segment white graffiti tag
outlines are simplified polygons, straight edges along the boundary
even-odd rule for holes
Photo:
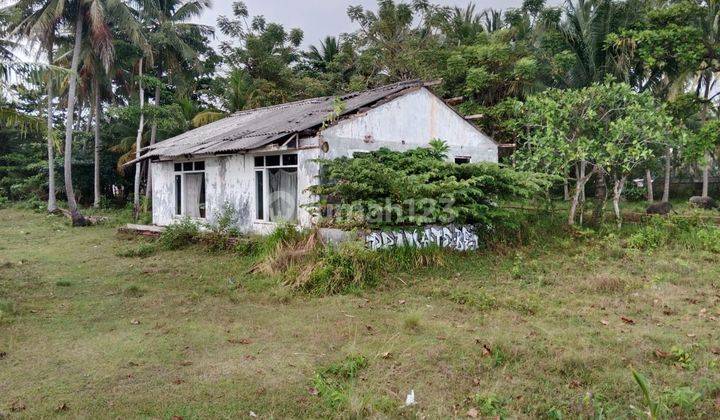
[[[431,226],[420,229],[415,229],[401,230],[389,232],[371,232],[365,236],[365,243],[368,248],[375,250],[406,246],[416,248],[423,248],[434,246],[453,249],[459,251],[471,251],[479,249],[479,238],[473,226],[464,226],[460,227],[450,226],[442,227],[434,226]]]

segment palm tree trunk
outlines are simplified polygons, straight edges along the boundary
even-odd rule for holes
[[[64,177],[67,200],[73,226],[83,226],[87,223],[85,219],[79,212],[73,187],[72,174],[72,153],[74,121],[74,116],[77,92],[77,75],[79,64],[82,44],[83,20],[82,6],[80,3],[78,6],[75,30],[75,35],[71,66],[65,127],[64,164]]]
[[[646,185],[647,191],[647,200],[650,204],[654,203],[654,198],[653,181],[652,174],[650,170],[651,169],[646,169],[646,179],[647,187]]]
[[[152,175],[150,167],[150,163],[148,161],[147,175],[146,196],[148,199],[152,197]],[[151,127],[150,142],[151,146],[155,144],[157,140],[157,124],[154,120]],[[156,107],[160,107],[161,93],[161,88],[159,84],[155,88],[155,96],[154,103]]]
[[[665,170],[664,183],[664,190],[663,195],[662,202],[669,202],[670,198],[671,172],[672,150],[671,148],[668,148],[666,154]]]
[[[139,85],[140,115],[140,120],[136,140],[136,145],[135,158],[138,159],[141,157],[141,150],[142,136],[144,128],[144,92],[142,80],[143,74],[143,67],[144,59],[141,57],[139,64]],[[140,190],[141,172],[142,166],[141,162],[137,162],[135,165],[134,194],[134,216],[136,220],[139,216],[140,210]]]
[[[709,195],[709,181],[711,165],[711,160],[710,153],[706,152],[704,157],[705,161],[705,164],[703,168],[702,185],[702,197],[707,198]],[[706,75],[705,79],[704,98],[705,99],[702,119],[704,124],[708,119],[708,104],[710,85],[711,80],[709,75]]]
[[[100,125],[100,110],[101,106],[99,77],[95,76],[93,81],[94,99],[94,135],[95,139],[94,150],[94,207],[99,209],[100,205],[101,186],[100,179],[100,156],[101,148]]]
[[[48,76],[47,89],[47,142],[48,164],[48,199],[47,208],[48,212],[52,213],[57,211],[56,189],[55,178],[55,168],[54,164],[55,158],[54,152],[53,129],[53,76],[49,74]],[[48,61],[52,66],[53,60],[53,42],[50,42],[48,48]]]

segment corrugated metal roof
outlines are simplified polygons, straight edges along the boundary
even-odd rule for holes
[[[157,158],[171,158],[183,156],[241,152],[259,148],[298,132],[320,126],[324,123],[334,110],[335,97],[322,97],[251,110],[238,112],[221,120],[187,132],[143,149],[145,155],[140,159]],[[354,93],[339,97],[344,105],[343,115],[350,113],[411,88],[422,86],[423,82],[417,81],[401,82],[358,93]]]

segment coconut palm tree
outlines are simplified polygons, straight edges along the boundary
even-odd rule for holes
[[[451,11],[445,26],[444,31],[450,41],[458,45],[470,43],[476,39],[477,35],[485,31],[483,20],[486,15],[487,11],[483,12],[476,11],[476,5],[471,3],[464,9],[455,6]]]
[[[56,0],[47,1],[29,0],[22,0],[4,10],[9,14],[16,14],[21,17],[10,25],[13,34],[23,36],[35,42],[39,42],[47,54],[48,64],[52,65],[54,61],[54,49],[58,26],[63,18],[64,8],[64,2]],[[48,73],[46,84],[47,104],[46,109],[48,172],[48,196],[47,211],[52,212],[58,211],[56,197],[54,157],[55,139],[52,116],[54,111],[53,100],[53,77]]]
[[[341,45],[339,40],[335,37],[329,36],[320,42],[320,46],[310,46],[307,52],[304,53],[305,57],[313,69],[319,72],[323,73],[327,71],[335,58],[340,52]]]
[[[720,58],[719,50],[720,46],[720,0],[707,0],[701,18],[701,26],[703,30],[705,47],[707,52],[699,76],[696,92],[700,93],[702,84],[702,96],[704,103],[702,114],[702,119],[705,123],[710,117],[710,94],[715,84],[715,77],[720,69],[717,63]],[[711,162],[710,153],[708,152],[705,157],[706,162],[703,168],[702,183],[702,197],[708,197],[709,193],[709,182],[711,166]]]
[[[566,18],[561,27],[566,43],[576,58],[574,67],[571,72],[569,83],[571,87],[584,87],[601,80],[608,71],[608,63],[605,44],[605,40],[611,29],[611,0],[577,0],[567,2]]]
[[[104,68],[108,69],[111,65],[114,54],[113,39],[114,35],[113,28],[119,33],[121,31],[144,51],[150,52],[147,42],[141,33],[140,26],[133,12],[126,3],[120,0],[77,0],[65,2],[67,21],[72,23],[74,31],[72,54],[70,69],[72,73],[69,78],[66,116],[65,121],[65,136],[64,175],[66,194],[73,226],[81,226],[87,224],[85,218],[80,214],[75,197],[72,178],[72,151],[74,120],[74,111],[77,100],[78,73],[84,39],[92,46]],[[112,21],[113,29],[108,25]]]
[[[152,48],[155,66],[154,106],[160,106],[162,89],[160,81],[165,77],[173,78],[177,82],[181,82],[190,71],[201,67],[198,51],[202,51],[205,47],[208,36],[214,33],[213,27],[187,22],[191,19],[200,16],[205,9],[211,7],[211,0],[152,0],[143,2],[143,15],[146,21],[144,25],[147,30],[147,38]],[[156,144],[157,138],[157,124],[154,120],[151,125],[150,140],[150,145]],[[148,170],[146,192],[148,198],[152,192],[152,178]]]

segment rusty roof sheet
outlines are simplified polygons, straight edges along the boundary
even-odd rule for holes
[[[187,132],[143,149],[144,154],[141,159],[156,158],[171,158],[185,156],[242,152],[259,148],[298,132],[321,126],[334,111],[335,97],[322,97],[262,108],[238,112],[218,121]],[[348,114],[409,89],[422,86],[422,82],[417,80],[389,85],[358,93],[354,93],[338,97],[344,104],[342,115]]]

